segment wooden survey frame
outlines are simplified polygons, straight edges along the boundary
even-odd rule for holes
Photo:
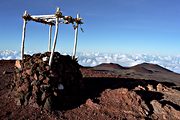
[[[23,29],[22,36],[21,53],[21,60],[25,59],[24,58],[24,48],[25,40],[26,26],[28,21],[40,22],[39,23],[50,25],[49,26],[49,36],[48,47],[48,51],[52,53],[51,54],[49,60],[49,66],[51,66],[54,52],[55,50],[57,39],[59,27],[59,24],[73,24],[74,28],[75,32],[74,45],[72,59],[75,59],[77,44],[78,30],[78,26],[79,24],[83,24],[81,20],[83,19],[79,17],[79,14],[77,14],[77,18],[73,18],[70,16],[63,16],[61,10],[60,12],[60,8],[57,8],[55,14],[49,15],[32,15],[32,16],[25,11],[24,15],[23,16]],[[52,48],[51,49],[51,44],[52,28],[54,25],[55,27],[55,32],[53,44]],[[74,25],[75,22],[76,25]]]

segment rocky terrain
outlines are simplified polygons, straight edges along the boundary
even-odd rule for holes
[[[11,60],[6,61],[1,59],[0,64],[0,119],[6,120],[7,119],[16,119],[21,120],[28,119],[32,120],[37,119],[53,120],[57,119],[78,120],[99,120],[103,119],[112,120],[126,119],[130,120],[145,119],[170,120],[180,120],[180,75],[168,70],[161,67],[157,65],[144,63],[130,68],[124,67],[117,64],[102,64],[95,67],[81,67],[80,70],[83,76],[82,81],[82,86],[80,90],[78,95],[74,96],[73,95],[66,98],[62,105],[57,107],[55,111],[48,111],[28,105],[17,105],[14,98],[14,91],[12,85],[13,78],[15,69],[14,68],[15,61]]]

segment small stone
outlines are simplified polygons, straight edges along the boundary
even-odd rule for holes
[[[46,100],[45,105],[44,103],[44,108],[48,110],[51,110],[52,108],[52,101],[51,97],[48,97]]]
[[[139,85],[136,87],[135,86],[135,90],[145,90],[145,88]]]
[[[50,70],[50,66],[47,66],[45,67],[48,72]]]
[[[54,92],[54,95],[57,96],[57,92]]]
[[[31,69],[27,69],[26,72],[28,75],[31,75]]]
[[[19,60],[16,60],[15,64],[15,68],[16,67],[19,69],[21,69],[21,65]]]
[[[3,71],[3,75],[4,75],[8,73],[7,71]]]
[[[156,91],[153,87],[153,85],[148,84],[147,88],[149,92],[150,91]]]
[[[41,101],[44,101],[46,97],[46,93],[44,91],[41,97]]]
[[[22,75],[22,77],[26,78],[27,76],[26,72],[24,70],[21,75]]]
[[[50,85],[41,85],[40,88],[41,91],[45,91],[49,89]]]
[[[36,85],[33,86],[33,91],[31,92],[35,93],[39,90],[38,89]]]
[[[35,85],[36,83],[35,79],[34,81],[31,82],[31,86]]]
[[[21,92],[22,91],[21,87],[18,87],[17,90],[17,92]]]
[[[21,104],[20,100],[17,100],[16,105],[18,106],[22,105]]]
[[[21,87],[21,91],[26,92],[24,93],[28,92],[29,85],[27,84],[23,84]]]
[[[48,57],[43,57],[42,60],[44,61],[48,61]]]
[[[43,80],[43,83],[48,84],[48,83],[50,79],[49,79],[47,76],[45,80]]]
[[[85,104],[87,104],[85,105],[91,108],[99,109],[99,105],[95,103],[92,103],[94,102],[90,99],[87,99]]]
[[[157,86],[157,91],[160,92],[167,92],[168,91],[167,87],[159,83]]]
[[[38,80],[37,74],[34,74],[34,79],[37,80]]]
[[[61,84],[59,84],[58,87],[59,90],[63,90],[64,88],[65,87]]]
[[[44,76],[43,75],[39,75],[39,80],[43,80],[44,78]]]
[[[24,105],[28,105],[28,104],[30,97],[31,93],[29,92],[28,91],[24,97],[25,101],[24,100]]]

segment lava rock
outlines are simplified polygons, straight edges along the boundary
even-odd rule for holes
[[[50,109],[57,103],[53,103],[56,101],[54,98],[58,99],[62,97],[62,95],[69,96],[78,94],[78,91],[81,85],[82,73],[81,75],[80,69],[79,71],[80,65],[76,62],[78,61],[71,58],[73,57],[66,55],[68,56],[64,56],[57,52],[54,53],[53,60],[51,66],[51,68],[48,64],[50,56],[50,52],[47,52],[43,54],[38,53],[31,56],[29,55],[25,55],[23,60],[22,61],[18,60],[16,61],[15,66],[15,77],[14,75],[15,91],[20,96],[16,96],[16,100],[18,98],[22,106],[23,105],[28,105],[30,102],[33,106],[35,104],[42,108]],[[56,94],[58,93],[64,93],[62,94]]]

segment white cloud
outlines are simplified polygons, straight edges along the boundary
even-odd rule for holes
[[[180,56],[161,56],[157,55],[141,54],[117,54],[97,53],[77,53],[79,65],[80,64],[84,66],[95,66],[102,63],[117,63],[123,66],[127,66],[128,67],[132,66],[146,62],[146,63],[150,63],[157,64],[161,66],[171,70],[175,72],[180,73]],[[0,59],[7,59],[5,60],[14,59],[20,59],[20,52],[19,52],[7,50],[5,51],[0,51]],[[29,54],[33,54],[33,52],[26,52]],[[66,55],[66,53],[62,53],[65,55]]]
[[[84,66],[95,66],[102,63],[117,63],[123,66],[131,67],[132,66],[146,62],[146,63],[150,63],[157,64],[161,66],[171,70],[175,72],[180,73],[180,56],[161,56],[157,55],[141,54],[118,54],[96,53],[78,53],[78,58],[79,64],[83,65]]]

